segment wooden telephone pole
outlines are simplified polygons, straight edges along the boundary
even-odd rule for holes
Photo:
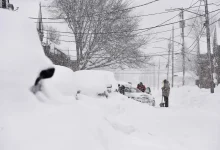
[[[184,87],[185,83],[185,46],[184,42],[185,44],[184,39],[184,30],[185,26],[184,13],[184,9],[181,9],[180,18],[181,18],[180,25],[180,26],[182,29],[181,38],[182,36],[182,51],[183,63],[182,61],[183,73],[182,84]]]
[[[206,22],[205,24],[206,28],[207,42],[207,50],[209,59],[210,75],[210,89],[211,93],[214,93],[214,89],[213,76],[213,72],[212,74],[213,70],[213,63],[211,54],[210,41],[210,30],[209,25],[210,27],[209,20],[209,15],[208,8],[208,4],[207,0],[204,0],[205,4],[205,16]]]
[[[158,91],[160,87],[159,88],[160,84],[160,60],[159,58],[159,62],[158,73]]]
[[[169,40],[168,47],[168,58],[167,71],[167,79],[169,82],[169,71],[170,63],[170,59],[171,45],[171,40]]]
[[[174,25],[172,28],[172,88],[174,85]]]

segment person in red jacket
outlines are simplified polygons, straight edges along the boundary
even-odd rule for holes
[[[146,88],[141,81],[137,86],[137,90],[138,89],[143,92],[145,92]]]

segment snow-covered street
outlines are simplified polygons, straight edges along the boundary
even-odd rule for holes
[[[113,94],[109,99],[103,98],[91,98],[87,96],[80,95],[80,100],[76,101],[74,99],[71,103],[53,102],[48,102],[44,103],[38,102],[34,102],[36,107],[30,110],[22,111],[11,110],[1,116],[1,129],[0,133],[1,149],[7,150],[16,149],[22,150],[52,149],[57,150],[64,149],[68,150],[73,149],[106,149],[110,150],[117,149],[123,149],[130,150],[135,149],[142,150],[146,149],[157,150],[192,150],[196,149],[205,150],[218,150],[220,146],[219,144],[220,134],[220,117],[219,113],[220,103],[218,98],[220,94],[209,96],[208,91],[198,93],[200,89],[195,93],[195,87],[187,87],[187,91],[182,88],[174,89],[178,93],[186,92],[193,98],[183,99],[171,99],[171,108],[152,107],[130,99],[118,94]],[[19,104],[21,108],[27,106]]]

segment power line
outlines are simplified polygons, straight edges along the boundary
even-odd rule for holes
[[[141,17],[152,16],[156,15],[169,13],[174,12],[179,10],[171,10],[173,11],[168,11],[155,13],[143,15],[134,16],[123,18],[117,18],[119,19],[123,19],[132,18]],[[65,19],[69,19],[64,17],[61,18],[57,17],[56,18],[52,17],[44,17],[40,18],[34,17],[28,17],[31,19],[41,19],[45,20],[43,19],[50,20],[56,20]],[[46,23],[66,23],[65,21],[63,22],[43,22]],[[187,10],[194,7],[191,6],[187,8],[186,7],[184,11],[189,11]],[[111,19],[103,19],[106,20],[113,20]],[[88,16],[80,16],[83,17],[88,17]],[[160,0],[155,0],[158,1]],[[92,16],[89,16],[89,18],[90,17]],[[98,20],[93,20],[96,21]],[[37,23],[39,22],[34,22]],[[155,2],[154,0],[153,2]],[[140,6],[142,6],[141,4]],[[132,9],[131,7],[130,9]]]
[[[201,39],[204,27],[204,25],[199,34],[199,41]],[[197,39],[194,40],[194,41],[188,49],[189,49],[196,43]],[[187,53],[189,53],[193,52],[193,51],[197,45],[198,44],[200,43],[198,43],[193,47],[194,48]]]
[[[193,28],[197,18],[196,19],[195,17],[194,22],[191,28],[186,37],[188,37],[191,32]],[[197,13],[199,13],[200,7],[199,7]],[[199,6],[201,6],[201,2],[203,1],[200,1],[200,5]],[[196,14],[196,16],[197,16],[197,15]]]
[[[200,38],[201,39],[204,28],[204,25],[200,32],[199,37],[200,35],[199,40],[200,42]],[[192,48],[194,49],[192,49],[188,52],[186,52],[191,54],[191,52],[193,52],[195,48],[199,43],[198,43]],[[194,45],[197,39],[195,39],[191,46],[187,49],[189,49]],[[220,13],[219,11],[216,15],[212,16],[209,20],[210,20],[215,17],[218,13]],[[218,20],[209,25],[210,26],[218,21]]]
[[[107,34],[120,33],[124,33],[138,31],[145,30],[149,29],[148,30],[160,27],[171,25],[178,23],[180,22],[178,21],[170,23],[167,24],[159,25],[151,27],[143,28],[130,31],[115,32],[106,32],[100,33],[102,32],[97,33],[99,32],[95,33],[91,33],[93,32],[87,33],[78,33],[81,34]],[[184,19],[186,20],[184,21],[189,20],[196,18],[197,17],[193,17],[192,18]],[[70,32],[61,32],[64,33],[68,33],[73,34]],[[52,31],[50,30],[44,30],[47,31]]]
[[[190,6],[194,5],[192,4],[194,0],[192,0]],[[198,1],[197,0],[197,2],[198,2]]]
[[[171,13],[167,11],[164,12],[152,13],[153,14],[140,15],[134,16],[123,18],[117,18],[119,19],[123,19],[134,18],[145,17],[157,15]],[[65,18],[43,18],[41,19],[48,20],[54,20],[67,19]],[[43,22],[46,23],[67,23],[64,21],[60,22]],[[31,19],[37,19],[39,18],[29,17]],[[112,19],[102,19],[105,20],[114,20]],[[37,23],[39,22],[34,22]],[[174,10],[173,12],[175,12]],[[96,19],[95,21],[97,21]]]
[[[180,14],[178,14],[169,19],[159,24],[158,26],[162,26],[165,22],[166,23],[171,20],[178,16]],[[147,29],[149,30],[139,32],[138,34],[149,31],[151,29]],[[198,2],[195,3],[188,8],[189,9],[197,3]],[[168,11],[166,12],[171,12],[176,11],[174,10],[172,11]]]
[[[145,58],[149,57],[162,56],[169,55],[167,54],[156,54],[154,55],[149,55],[141,56],[137,56],[138,58],[142,57]],[[114,56],[98,56],[100,57],[96,56],[95,57],[93,56],[95,55],[91,56],[91,58],[114,58]],[[115,57],[122,58],[129,58],[124,56],[123,57],[117,56]],[[76,58],[77,56],[70,55],[70,57],[72,57]],[[176,55],[177,55],[182,53],[173,53]]]
[[[169,19],[163,22],[156,26],[154,27],[158,27],[164,25],[164,23],[165,23],[173,19],[179,15],[178,13],[177,15],[176,15]],[[138,34],[149,31],[151,29],[147,29],[147,31],[142,31],[138,33],[136,34]]]
[[[209,25],[212,25],[220,20],[217,20],[212,23]],[[220,12],[219,11],[219,13],[220,13]]]
[[[171,13],[172,12],[176,12],[174,11],[166,11],[162,12],[155,13],[143,15],[132,16],[124,18],[116,18],[119,19],[123,19],[134,18],[145,17],[157,15]],[[48,17],[44,17],[39,19],[48,20],[59,20],[68,19],[66,18],[54,18]],[[67,23],[64,21],[60,22],[45,22],[48,23]],[[29,17],[29,19],[38,19],[40,18],[33,17]],[[107,19],[108,18],[102,20],[115,20],[113,19],[109,19],[111,18]],[[93,20],[96,21],[98,20]],[[37,23],[39,22],[34,22]]]
[[[68,42],[77,42],[75,41],[70,41],[57,39],[57,41]],[[54,40],[54,38],[42,37],[46,39]]]
[[[166,30],[164,31],[158,32],[147,34],[137,35],[139,36],[150,35],[154,34],[163,33],[171,31],[172,30]],[[164,40],[160,40],[152,42],[148,42],[148,44],[159,43],[157,42],[167,41],[165,38]],[[57,41],[68,42],[77,42],[75,41],[71,41],[63,40],[59,40]],[[66,37],[74,37],[76,36],[63,35],[65,34],[59,36],[63,37],[61,36]],[[175,28],[175,30],[179,29],[181,28]],[[63,33],[58,31],[57,31],[59,33]],[[49,38],[47,39],[51,39],[53,38]],[[180,36],[178,35],[179,36],[174,36],[176,37]],[[47,30],[42,30],[45,31]],[[46,38],[48,37],[43,37]]]
[[[139,36],[150,35],[163,33],[168,32],[173,30],[168,29],[170,30],[165,30],[157,32],[144,34],[138,35]],[[58,33],[64,33],[59,36],[70,37],[76,37],[74,36],[65,35],[68,34],[74,35],[74,33],[70,32],[66,33],[68,32],[64,32],[56,31]],[[182,28],[174,28],[174,30],[177,30]],[[42,31],[46,31],[50,32],[50,30],[44,30]],[[187,25],[186,27],[190,26],[191,25]]]
[[[132,9],[138,8],[141,7],[146,6],[155,2],[159,1],[160,0],[156,0],[152,1],[139,5],[127,8],[119,10],[116,10],[109,12],[102,13],[104,12],[100,13],[96,13],[95,15],[104,14],[109,14],[122,11],[126,11]],[[43,7],[54,8],[58,8],[58,6],[40,6]]]
[[[182,9],[186,10],[185,9],[189,10],[187,9],[197,8],[202,6],[206,6],[204,5],[198,5],[200,6],[196,6],[185,8],[181,8]],[[215,4],[215,3],[211,3],[207,5],[212,5],[219,6],[220,4],[218,5]],[[172,9],[172,11],[179,11],[180,8],[177,8],[178,9]]]
[[[102,32],[97,33],[99,32],[95,33],[91,33],[93,32],[87,33],[78,33],[81,34],[109,34],[120,33],[135,32],[136,31],[149,30],[160,27],[171,25],[178,23],[180,22],[178,21],[169,23],[166,24],[158,25],[150,27],[138,29],[130,31],[126,31],[116,32],[106,32],[100,33]],[[200,15],[200,16],[193,17],[182,20],[185,21],[189,20],[199,17],[204,15]],[[218,9],[216,10],[209,12],[212,13],[220,10],[220,9]],[[73,34],[71,32],[61,32],[64,33],[70,33]],[[47,30],[45,31],[49,31],[51,30]]]
[[[144,4],[132,7],[121,10],[110,12],[111,13],[115,13],[115,12],[128,10],[141,7],[151,4],[160,0],[153,0],[155,1],[148,2]],[[109,13],[108,13],[108,14],[109,14]]]
[[[148,34],[143,34],[138,36],[149,35],[161,33],[172,31],[172,30],[164,30],[166,31],[157,32]],[[164,41],[167,41],[165,40],[158,40],[160,41],[149,42],[148,44],[156,43]],[[63,32],[55,31],[59,33],[71,34],[75,35],[73,33],[69,32]],[[63,40],[59,40],[57,41],[68,42],[77,42],[75,41],[71,41]],[[73,37],[75,36],[62,35],[61,36]],[[192,47],[195,43],[197,41],[193,41],[195,42],[189,47]],[[219,20],[216,21],[211,24],[209,25],[211,25],[217,22]],[[49,30],[44,30],[42,31],[46,31],[53,32]],[[174,30],[180,29],[182,28],[176,28]],[[195,46],[193,49],[194,51]],[[220,13],[219,11],[218,13]],[[188,26],[190,26],[189,24]],[[50,39],[49,37],[48,39]]]

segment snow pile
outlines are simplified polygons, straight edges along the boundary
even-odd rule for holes
[[[70,69],[66,67],[62,66],[55,65],[55,69],[56,71],[51,79],[51,80],[46,81],[46,84],[50,84],[49,85],[54,87],[55,88],[62,94],[68,96],[75,96],[76,92],[77,92],[76,87],[76,80],[74,78],[74,72]]]
[[[62,103],[62,100],[67,98],[61,95],[58,90],[62,91],[66,87],[62,86],[67,82],[64,78],[71,81],[70,71],[65,68],[57,66],[56,67],[57,72],[52,82],[55,86],[53,90],[51,85],[46,83],[48,81],[43,82],[44,87],[43,89],[45,98],[48,101],[38,101],[37,97],[41,97],[43,93],[38,93],[37,96],[33,95],[29,89],[33,84],[40,71],[45,68],[53,66],[51,62],[45,56],[41,47],[35,27],[35,24],[30,23],[29,19],[21,17],[19,13],[11,12],[7,10],[0,10],[1,26],[0,30],[1,52],[0,60],[1,64],[0,69],[0,100],[0,149],[3,150],[55,150],[59,150],[63,149],[68,150],[76,149],[80,150],[95,149],[99,150],[108,149],[118,149],[129,148],[125,144],[123,136],[116,132],[108,122],[104,118],[99,110],[91,110],[73,99],[72,103],[66,104]],[[54,101],[55,95],[61,101]],[[108,82],[112,83],[110,78]],[[60,89],[56,86],[61,86]]]
[[[44,54],[43,50],[41,46],[35,26],[28,18],[20,17],[17,13],[8,11],[9,10],[4,10],[0,9],[1,26],[0,29],[1,52],[0,59],[1,68],[0,69],[1,73],[0,74],[0,79],[1,83],[8,83],[16,85],[21,84],[25,85],[27,87],[33,85],[36,78],[41,70],[52,66],[52,64],[49,60]],[[16,73],[12,79],[11,76],[15,73]],[[26,22],[24,24],[18,22]],[[15,26],[15,22],[17,22],[16,24]],[[23,71],[26,70],[26,72]]]
[[[11,109],[15,111],[27,111],[35,108],[36,97],[31,93],[29,89],[34,83],[41,70],[53,66],[51,61],[45,56],[39,40],[37,32],[34,24],[27,18],[23,17],[18,13],[7,10],[0,9],[0,16],[1,20],[0,35],[1,46],[0,51],[1,51],[0,60],[0,84],[1,82],[0,91],[1,98],[0,105],[0,111],[4,111],[8,112]],[[9,103],[12,102],[12,104]]]
[[[167,150],[192,150],[196,149],[205,150],[218,150],[220,147],[219,141],[220,137],[220,110],[219,95],[220,88],[217,88],[215,94],[211,95],[207,91],[191,86],[184,87],[171,89],[170,108],[165,108],[153,107],[127,98],[122,95],[113,94],[109,100],[97,99],[93,99],[81,95],[79,103],[84,106],[93,110],[99,109],[104,115],[106,119],[113,128],[116,131],[124,135],[127,140],[132,142],[135,146],[135,149]],[[160,96],[156,98],[162,99]],[[201,98],[205,96],[205,99]]]
[[[174,101],[172,102],[173,106],[180,105],[180,106],[189,107],[200,108],[207,109],[212,111],[216,111],[216,109],[213,109],[213,107],[218,108],[220,108],[220,101],[218,97],[220,96],[220,87],[215,88],[215,92],[214,94],[210,94],[210,89],[200,89],[196,86],[185,86],[183,87],[171,89],[171,97]]]
[[[117,89],[117,83],[114,77],[114,73],[108,71],[90,70],[81,70],[83,71],[78,71],[74,72],[74,76],[75,84],[77,90],[81,90],[82,93],[86,95],[95,96],[97,96],[98,93],[102,93],[107,90],[107,86],[110,85],[112,85],[112,89],[113,91]]]
[[[195,85],[195,81],[197,77],[195,77],[197,76],[193,74],[195,73],[190,72],[186,72],[185,75],[185,85],[192,85],[190,86]],[[175,73],[174,80],[174,86],[178,86],[178,87],[182,86],[182,81],[183,73],[181,72],[177,73]]]

